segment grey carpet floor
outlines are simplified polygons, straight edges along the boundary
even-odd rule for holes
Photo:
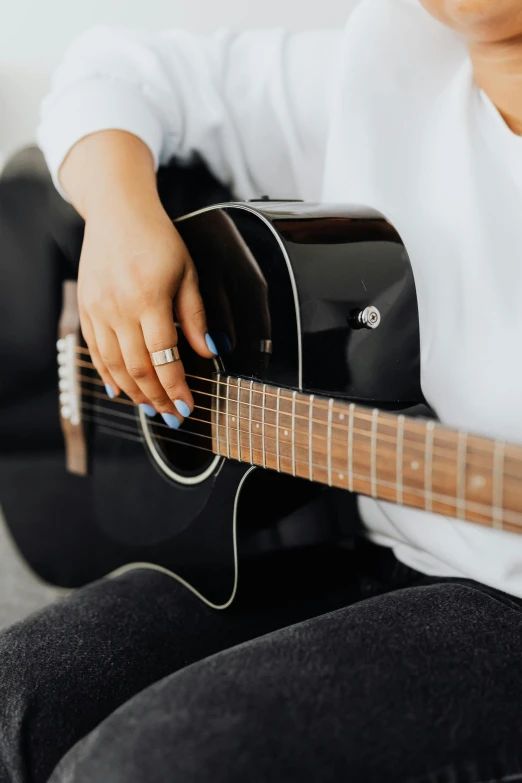
[[[65,592],[49,586],[38,579],[22,560],[11,539],[0,510],[0,629],[5,627],[25,617],[29,614],[45,606],[54,600]]]

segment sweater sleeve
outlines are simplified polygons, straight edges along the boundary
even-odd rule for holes
[[[37,137],[59,191],[58,172],[67,153],[75,143],[88,134],[107,129],[123,129],[141,138],[152,151],[156,166],[176,157],[187,162],[197,152],[221,182],[230,185],[238,198],[255,198],[267,192],[271,197],[315,199],[319,198],[329,121],[331,88],[341,41],[340,30],[291,33],[280,29],[233,33],[224,29],[209,37],[178,30],[152,35],[115,27],[97,27],[85,33],[72,44],[53,78],[51,92],[43,101]]]

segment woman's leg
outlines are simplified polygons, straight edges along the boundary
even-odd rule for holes
[[[471,584],[448,582],[399,590],[273,633],[214,656],[160,681],[130,700],[69,753],[50,780],[54,783],[103,781],[107,783],[245,783],[355,781],[373,783],[479,783],[522,780],[522,615],[520,603]]]
[[[357,570],[358,556],[354,553],[316,548],[270,555],[243,563],[238,601],[231,610],[222,613],[207,608],[175,581],[153,571],[137,570],[116,579],[100,581],[73,594],[0,634],[0,783],[44,783],[62,756],[77,742],[130,697],[165,676],[207,656],[273,630],[361,598],[361,583]]]

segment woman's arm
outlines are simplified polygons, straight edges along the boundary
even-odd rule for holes
[[[69,149],[82,137],[99,130],[116,129],[127,131],[142,139],[151,150],[155,164],[168,162],[174,155],[185,160],[198,151],[218,178],[232,187],[239,198],[255,198],[267,192],[276,197],[318,198],[329,117],[329,93],[340,48],[341,30],[292,33],[281,30],[263,30],[234,34],[224,30],[210,37],[177,30],[158,35],[142,34],[124,29],[98,27],[86,33],[73,43],[53,78],[52,91],[43,103],[38,138],[54,178]]]
[[[264,31],[234,35],[224,32],[208,38],[177,31],[151,37],[117,29],[99,28],[83,36],[71,47],[53,82],[53,89],[43,106],[39,140],[57,185],[87,221],[79,275],[79,293],[83,332],[101,376],[117,392],[122,388],[136,403],[152,404],[173,427],[194,405],[180,362],[153,370],[148,353],[173,346],[177,341],[172,314],[172,300],[193,349],[208,357],[213,344],[206,337],[205,320],[194,268],[185,246],[160,204],[155,181],[155,167],[175,156],[187,160],[197,151],[218,178],[230,185],[241,198],[257,197],[265,192],[284,197],[318,198],[329,114],[329,91],[340,32],[287,34],[282,31]]]

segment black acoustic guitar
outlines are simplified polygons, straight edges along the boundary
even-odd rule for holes
[[[66,284],[58,350],[61,415],[69,470],[89,484],[98,536],[97,550],[87,577],[95,578],[105,571],[143,561],[168,571],[209,604],[221,609],[232,602],[238,581],[238,553],[272,520],[270,509],[289,502],[288,482],[302,498],[324,487],[342,489],[512,532],[522,531],[522,506],[519,493],[522,465],[522,447],[441,427],[433,418],[416,416],[424,402],[419,383],[419,336],[415,287],[407,252],[395,229],[378,213],[297,203],[233,203],[201,210],[175,222],[196,263],[211,332],[221,352],[212,362],[195,355],[181,335],[180,350],[195,401],[194,413],[179,431],[170,430],[159,417],[150,420],[127,399],[109,400],[80,338],[74,282]],[[67,558],[66,548],[53,557]]]

